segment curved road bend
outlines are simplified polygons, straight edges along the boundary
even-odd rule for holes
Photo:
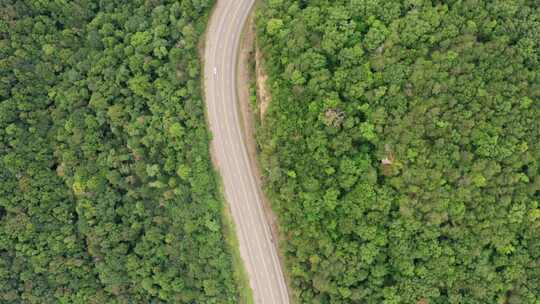
[[[236,70],[240,39],[245,23],[255,0],[218,0],[207,30],[204,62],[206,104],[208,108],[208,118],[213,137],[211,145],[214,155],[214,160],[223,179],[226,200],[230,206],[239,242],[241,256],[245,266],[253,292],[255,303],[276,304],[289,303],[288,293],[276,248],[263,209],[260,186],[251,167],[241,127],[241,120],[239,116],[237,96],[237,75]]]

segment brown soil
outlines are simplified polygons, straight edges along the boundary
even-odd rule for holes
[[[256,46],[255,56],[256,68],[257,97],[259,104],[259,111],[261,122],[261,124],[264,120],[264,116],[268,108],[271,98],[269,91],[267,88],[267,84],[268,76],[265,71],[263,67],[263,63],[262,52],[260,51],[258,46]]]

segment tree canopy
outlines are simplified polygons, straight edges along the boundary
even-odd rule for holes
[[[280,219],[286,259],[295,296],[299,303],[509,303],[540,303],[540,2],[532,0],[391,0],[314,0],[267,0],[257,12],[258,43],[264,53],[272,99],[258,137],[267,192]]]
[[[223,239],[221,221],[222,204],[209,156],[208,144],[209,136],[205,123],[200,84],[201,71],[198,55],[198,42],[206,23],[208,13],[214,0],[156,0],[112,1],[90,0],[65,1],[7,0],[0,4],[0,185],[0,303],[236,303],[236,287],[233,280],[230,253]]]

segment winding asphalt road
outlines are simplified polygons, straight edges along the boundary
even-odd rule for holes
[[[289,303],[289,298],[275,243],[272,237],[263,209],[262,193],[250,162],[241,127],[237,93],[237,61],[242,30],[255,0],[218,0],[207,30],[204,60],[205,86],[206,102],[210,127],[213,134],[213,139],[211,144],[214,160],[223,179],[226,200],[230,206],[239,242],[241,256],[245,266],[253,292],[255,303],[276,304]]]

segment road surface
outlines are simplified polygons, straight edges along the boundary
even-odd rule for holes
[[[253,292],[255,303],[276,304],[289,303],[289,298],[275,243],[272,237],[263,209],[262,193],[249,159],[241,127],[241,119],[238,108],[237,87],[237,60],[242,30],[255,0],[218,0],[207,30],[204,59],[205,91],[209,122],[213,137],[211,144],[214,160],[223,180],[226,199],[230,207],[239,242],[241,256],[245,266]]]

